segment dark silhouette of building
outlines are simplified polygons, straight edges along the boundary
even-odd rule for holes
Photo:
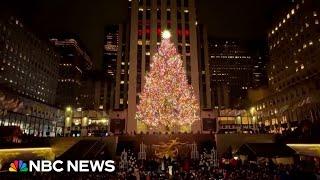
[[[266,84],[265,55],[263,49],[251,47],[251,42],[246,42],[238,40],[231,40],[209,39],[208,44],[208,49],[210,61],[211,81],[211,93],[213,106],[220,109],[231,108],[236,108],[238,109],[247,108],[248,104],[246,103],[249,89],[258,87]]]
[[[92,61],[78,41],[72,38],[61,38],[59,39],[55,38],[51,38],[50,40],[54,46],[55,46],[61,57],[61,60],[59,64],[59,78],[57,92],[56,104],[61,107],[71,106],[76,108],[81,106],[80,101],[81,95],[82,88],[86,88],[82,83],[82,78],[85,78],[88,70],[92,69]]]
[[[128,74],[129,66],[129,35],[128,26],[130,25],[123,23],[125,24],[112,25],[106,26],[105,30],[104,43],[103,67],[106,72],[108,79],[112,81],[112,87],[108,93],[108,96],[110,96],[111,100],[110,108],[114,110],[121,111],[125,110],[129,104],[127,104],[128,98],[128,84],[129,72]]]

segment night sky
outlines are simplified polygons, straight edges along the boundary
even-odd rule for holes
[[[62,33],[74,33],[79,34],[81,41],[87,49],[90,56],[99,69],[102,60],[103,36],[104,27],[109,24],[117,24],[123,22],[128,18],[127,9],[127,0],[41,0],[1,0],[1,9],[11,12],[11,11],[23,18],[28,27],[34,32],[45,38],[51,35]],[[198,0],[199,22],[207,25],[209,36],[216,38],[227,38],[258,41],[265,40],[267,29],[270,27],[273,14],[284,6],[288,0]]]

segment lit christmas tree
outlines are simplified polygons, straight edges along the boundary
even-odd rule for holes
[[[153,57],[150,70],[145,77],[145,84],[141,94],[139,95],[140,99],[140,102],[137,108],[136,118],[138,122],[138,131],[148,130],[155,131],[191,131],[191,126],[194,122],[199,120],[199,104],[193,90],[193,88],[187,81],[186,73],[183,66],[183,62],[174,45],[170,40],[171,35],[169,31],[164,31],[162,34],[162,41],[157,53]]]

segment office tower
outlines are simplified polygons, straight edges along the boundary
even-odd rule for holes
[[[1,50],[2,62],[0,73],[1,84],[21,94],[45,103],[54,104],[58,76],[57,67],[59,60],[58,56],[50,45],[43,42],[36,37],[31,33],[25,30],[22,23],[17,19],[11,17],[9,22],[3,21],[1,24],[1,31],[2,37]]]
[[[0,103],[0,126],[13,126],[20,127],[23,133],[30,134],[36,136],[53,136],[60,131],[57,128],[62,114],[59,109],[52,106],[55,100],[57,84],[58,84],[58,65],[60,58],[49,43],[43,41],[27,30],[21,20],[13,16],[9,17],[4,16],[0,21],[0,94],[1,98]]]
[[[62,39],[51,38],[50,40],[55,47],[57,52],[58,51],[61,57],[61,60],[59,64],[59,78],[57,92],[56,104],[60,107],[64,108],[67,106],[71,106],[75,108],[77,107],[81,107],[81,104],[79,103],[81,91],[83,87],[81,81],[85,77],[88,70],[92,69],[92,62],[90,58],[85,51],[78,42],[77,40],[70,38],[60,38]]]
[[[96,70],[92,70],[87,73],[87,76],[82,79],[81,83],[83,88],[81,89],[79,102],[82,106],[80,107],[84,110],[91,110],[108,112],[111,108],[111,104],[112,96],[110,96],[113,87],[112,80],[108,79],[104,71]]]
[[[320,3],[316,0],[299,0],[291,3],[276,16],[274,18],[273,25],[268,34],[268,39],[270,62],[268,66],[268,76],[271,95],[258,102],[256,106],[258,113],[258,118],[261,124],[265,126],[267,130],[274,132],[281,132],[287,129],[293,129],[304,121],[314,122],[320,117],[319,106],[319,89],[320,85],[319,81],[320,55],[320,27],[319,23],[320,9]]]
[[[199,71],[200,97],[201,109],[206,109],[210,110],[214,107],[212,107],[211,86],[211,76],[210,63],[208,47],[208,38],[206,26],[201,24],[197,24],[198,44],[198,51],[199,67]]]
[[[144,85],[144,78],[150,67],[150,61],[152,60],[152,56],[157,52],[157,48],[160,44],[161,38],[161,32],[167,28],[172,34],[172,39],[182,57],[187,74],[188,82],[193,86],[196,96],[199,97],[199,83],[197,45],[196,20],[196,15],[195,0],[133,0],[129,1],[130,23],[130,42],[129,65],[129,77],[128,100],[128,107],[126,129],[127,132],[132,132],[136,130],[137,124],[135,118],[137,107],[139,100],[138,95],[141,91]]]
[[[103,66],[105,70],[109,80],[113,82],[112,91],[107,93],[112,97],[110,105],[111,109],[118,111],[124,111],[128,106],[127,102],[128,98],[128,79],[129,75],[128,71],[129,67],[129,45],[130,41],[128,41],[129,37],[129,33],[128,28],[129,24],[108,25],[105,29],[104,51],[103,62]]]
[[[125,127],[127,117],[128,99],[128,93],[129,71],[129,60],[130,38],[129,23],[122,23],[124,24],[111,25],[105,26],[104,37],[104,47],[103,64],[103,68],[106,74],[108,81],[110,84],[108,89],[107,96],[109,104],[110,130],[111,132],[116,133],[124,132],[126,128]]]
[[[211,78],[211,88],[212,106],[221,109],[231,108],[242,109],[247,107],[247,93],[248,89],[257,87],[265,84],[264,81],[265,76],[264,67],[264,57],[263,50],[250,47],[250,43],[237,40],[232,40],[210,39],[208,44],[210,62]]]
[[[211,74],[210,63],[211,63],[209,55],[208,38],[207,29],[205,25],[203,24],[198,24],[197,22],[197,32],[198,54],[198,58],[199,64],[198,62],[199,70],[199,93],[200,101],[201,115],[200,113],[202,124],[201,122],[202,127],[201,128],[202,132],[216,132],[217,130],[217,125],[218,109],[213,106],[213,102],[211,82]]]

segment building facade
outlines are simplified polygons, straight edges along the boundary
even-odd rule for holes
[[[265,59],[264,52],[260,49],[254,49],[250,48],[250,43],[237,40],[225,40],[209,39],[208,44],[209,62],[211,77],[210,79],[211,83],[211,98],[212,106],[218,109],[226,109],[230,108],[239,109],[243,109],[247,107],[248,91],[249,89],[258,87],[266,84]]]
[[[150,63],[153,55],[157,52],[157,48],[160,44],[161,40],[161,32],[167,28],[172,34],[172,39],[181,55],[187,74],[188,81],[194,88],[196,96],[199,97],[199,76],[198,67],[196,18],[196,6],[194,0],[134,0],[129,1],[130,21],[130,42],[129,65],[129,77],[128,100],[126,131],[128,132],[132,132],[136,130],[137,124],[135,118],[137,107],[139,100],[138,94],[140,93],[144,85],[144,78],[150,67]]]
[[[60,53],[61,59],[59,66],[59,77],[58,82],[56,104],[60,107],[65,108],[66,106],[81,107],[80,100],[82,98],[88,98],[86,97],[80,97],[82,88],[86,88],[82,84],[82,79],[85,77],[88,70],[92,69],[92,62],[90,58],[84,50],[80,45],[77,40],[73,39],[64,39],[66,38],[59,39],[53,38],[49,41],[56,47],[56,51]]]
[[[318,120],[320,116],[319,95],[319,89],[320,47],[320,27],[319,23],[320,9],[320,2],[315,0],[299,0],[288,5],[288,8],[282,11],[279,16],[274,18],[273,26],[268,35],[268,41],[270,57],[270,63],[268,67],[268,76],[271,95],[257,103],[256,107],[261,125],[265,126],[267,130],[274,132],[281,132],[285,130],[297,127],[303,121],[309,121],[314,122]]]
[[[80,97],[79,102],[82,106],[81,105],[81,109],[94,110],[104,111],[108,113],[109,111],[112,107],[113,93],[114,86],[113,81],[112,79],[108,79],[104,71],[95,70],[87,73],[87,77],[83,78],[81,82],[83,87],[80,93]]]
[[[126,131],[125,125],[127,120],[128,97],[129,77],[129,63],[130,37],[130,26],[129,22],[121,24],[115,25],[110,25],[105,28],[105,33],[103,62],[103,66],[106,72],[110,86],[107,93],[109,98],[110,106],[109,113],[110,117],[110,131],[114,133],[118,133]]]
[[[200,101],[201,109],[204,110],[209,110],[213,109],[212,103],[211,82],[211,76],[210,63],[208,47],[208,38],[206,26],[201,24],[197,24],[198,43],[198,56],[199,64],[198,62],[199,68],[199,85]]]
[[[4,18],[0,20],[0,110],[0,126],[18,126],[25,134],[37,136],[54,136],[61,131],[62,121],[63,114],[59,109],[52,106],[55,101],[56,90],[58,82],[58,66],[60,59],[54,50],[54,48],[47,43],[42,41],[26,29],[21,21],[14,17]]]
[[[23,24],[17,19],[11,16],[8,21],[7,19],[1,22],[1,27],[0,31],[1,35],[1,46],[0,44],[1,52],[0,83],[2,87],[6,87],[20,94],[30,98],[35,99],[44,103],[54,104],[56,92],[58,75],[58,68],[59,58],[58,56],[50,45],[43,42],[28,31],[24,29]]]
[[[104,51],[104,55],[103,66],[109,79],[113,82],[113,88],[111,92],[108,92],[112,97],[110,106],[112,110],[121,111],[125,111],[128,106],[128,84],[129,72],[128,74],[129,68],[129,43],[130,45],[129,36],[129,24],[123,24],[107,26],[105,29]]]

